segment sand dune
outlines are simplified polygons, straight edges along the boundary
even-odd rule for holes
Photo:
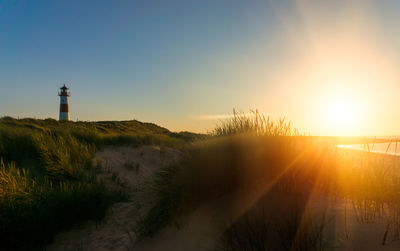
[[[62,233],[57,236],[52,244],[47,247],[47,250],[129,250],[133,247],[136,240],[135,233],[135,223],[140,216],[147,210],[151,203],[151,198],[147,197],[145,189],[139,189],[153,173],[162,165],[179,157],[179,152],[170,148],[162,149],[158,147],[146,146],[137,148],[123,147],[116,147],[106,146],[102,151],[96,154],[95,161],[101,161],[103,170],[99,178],[105,181],[111,189],[123,189],[127,190],[130,196],[130,201],[113,205],[108,211],[104,220],[100,223],[88,222],[78,228]]]
[[[171,225],[163,229],[154,236],[137,243],[135,232],[136,221],[151,207],[153,201],[146,188],[146,183],[161,166],[179,158],[180,152],[171,148],[161,149],[159,147],[147,146],[136,148],[106,146],[103,151],[97,153],[94,161],[98,161],[102,163],[103,170],[99,178],[103,180],[113,189],[125,189],[130,194],[130,201],[113,205],[102,222],[88,222],[75,229],[59,234],[46,250],[135,250],[142,251],[173,250],[212,250],[225,229],[228,218],[237,217],[247,209],[242,206],[255,199],[260,191],[256,186],[252,191],[247,191],[213,201],[199,207],[180,223]],[[330,239],[331,250],[400,250],[400,242],[391,236],[395,230],[390,227],[384,246],[382,242],[389,222],[383,217],[378,217],[369,222],[359,222],[355,212],[348,203],[345,217],[344,213],[345,201],[322,197],[318,194],[314,194],[309,198],[307,207],[311,211],[317,212],[326,207],[329,223],[326,228],[326,237]]]

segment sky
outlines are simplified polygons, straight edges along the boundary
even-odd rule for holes
[[[47,118],[58,118],[59,106],[58,89],[65,83],[71,90],[70,105],[71,119],[84,121],[137,119],[158,124],[174,131],[208,132],[234,109],[246,112],[255,109],[272,118],[286,117],[301,131],[315,135],[400,135],[400,51],[400,1],[377,0],[337,1],[319,0],[241,1],[237,0],[203,1],[144,1],[62,0],[56,1],[0,0],[0,116]]]

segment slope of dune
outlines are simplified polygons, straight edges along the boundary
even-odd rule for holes
[[[181,153],[171,148],[163,148],[152,146],[144,146],[135,148],[127,147],[106,146],[103,150],[97,153],[93,161],[101,163],[102,171],[99,177],[112,189],[126,191],[131,199],[127,202],[114,204],[110,209],[102,222],[87,222],[78,228],[59,234],[46,250],[136,250],[140,251],[177,250],[213,250],[218,246],[220,238],[228,227],[227,222],[233,219],[237,219],[249,209],[246,205],[254,205],[263,190],[256,186],[249,190],[245,190],[213,200],[199,206],[181,221],[170,224],[153,235],[138,242],[136,235],[137,222],[151,207],[153,203],[153,198],[148,186],[153,174],[162,166],[180,159]],[[326,197],[315,191],[309,198],[306,206],[308,212],[313,212],[317,215],[326,212],[327,224],[324,231],[328,250],[400,250],[400,241],[393,236],[396,230],[384,216],[375,218],[370,221],[358,221],[356,213],[350,204],[341,199]],[[291,198],[274,198],[268,201],[283,203]]]
[[[170,148],[160,149],[159,147],[147,146],[137,147],[139,148],[106,146],[103,150],[97,153],[94,161],[100,162],[103,170],[98,178],[104,180],[111,189],[120,189],[125,191],[129,194],[130,200],[126,202],[114,204],[108,211],[106,217],[100,222],[87,222],[79,227],[60,234],[56,237],[52,244],[47,247],[47,250],[127,250],[133,246],[135,242],[135,223],[151,203],[151,199],[146,195],[146,190],[141,188],[141,186],[146,186],[146,182],[151,175],[161,166],[179,157],[179,151]]]

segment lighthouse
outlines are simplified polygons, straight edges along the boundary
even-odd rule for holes
[[[60,109],[59,120],[70,120],[69,105],[69,98],[70,94],[68,90],[69,90],[64,83],[63,87],[60,88],[60,92],[58,94],[60,97]]]

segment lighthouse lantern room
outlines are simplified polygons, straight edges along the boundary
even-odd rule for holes
[[[63,87],[60,88],[60,92],[58,94],[60,97],[60,107],[59,120],[70,120],[69,105],[69,98],[70,94],[68,90],[69,90],[64,83]]]

